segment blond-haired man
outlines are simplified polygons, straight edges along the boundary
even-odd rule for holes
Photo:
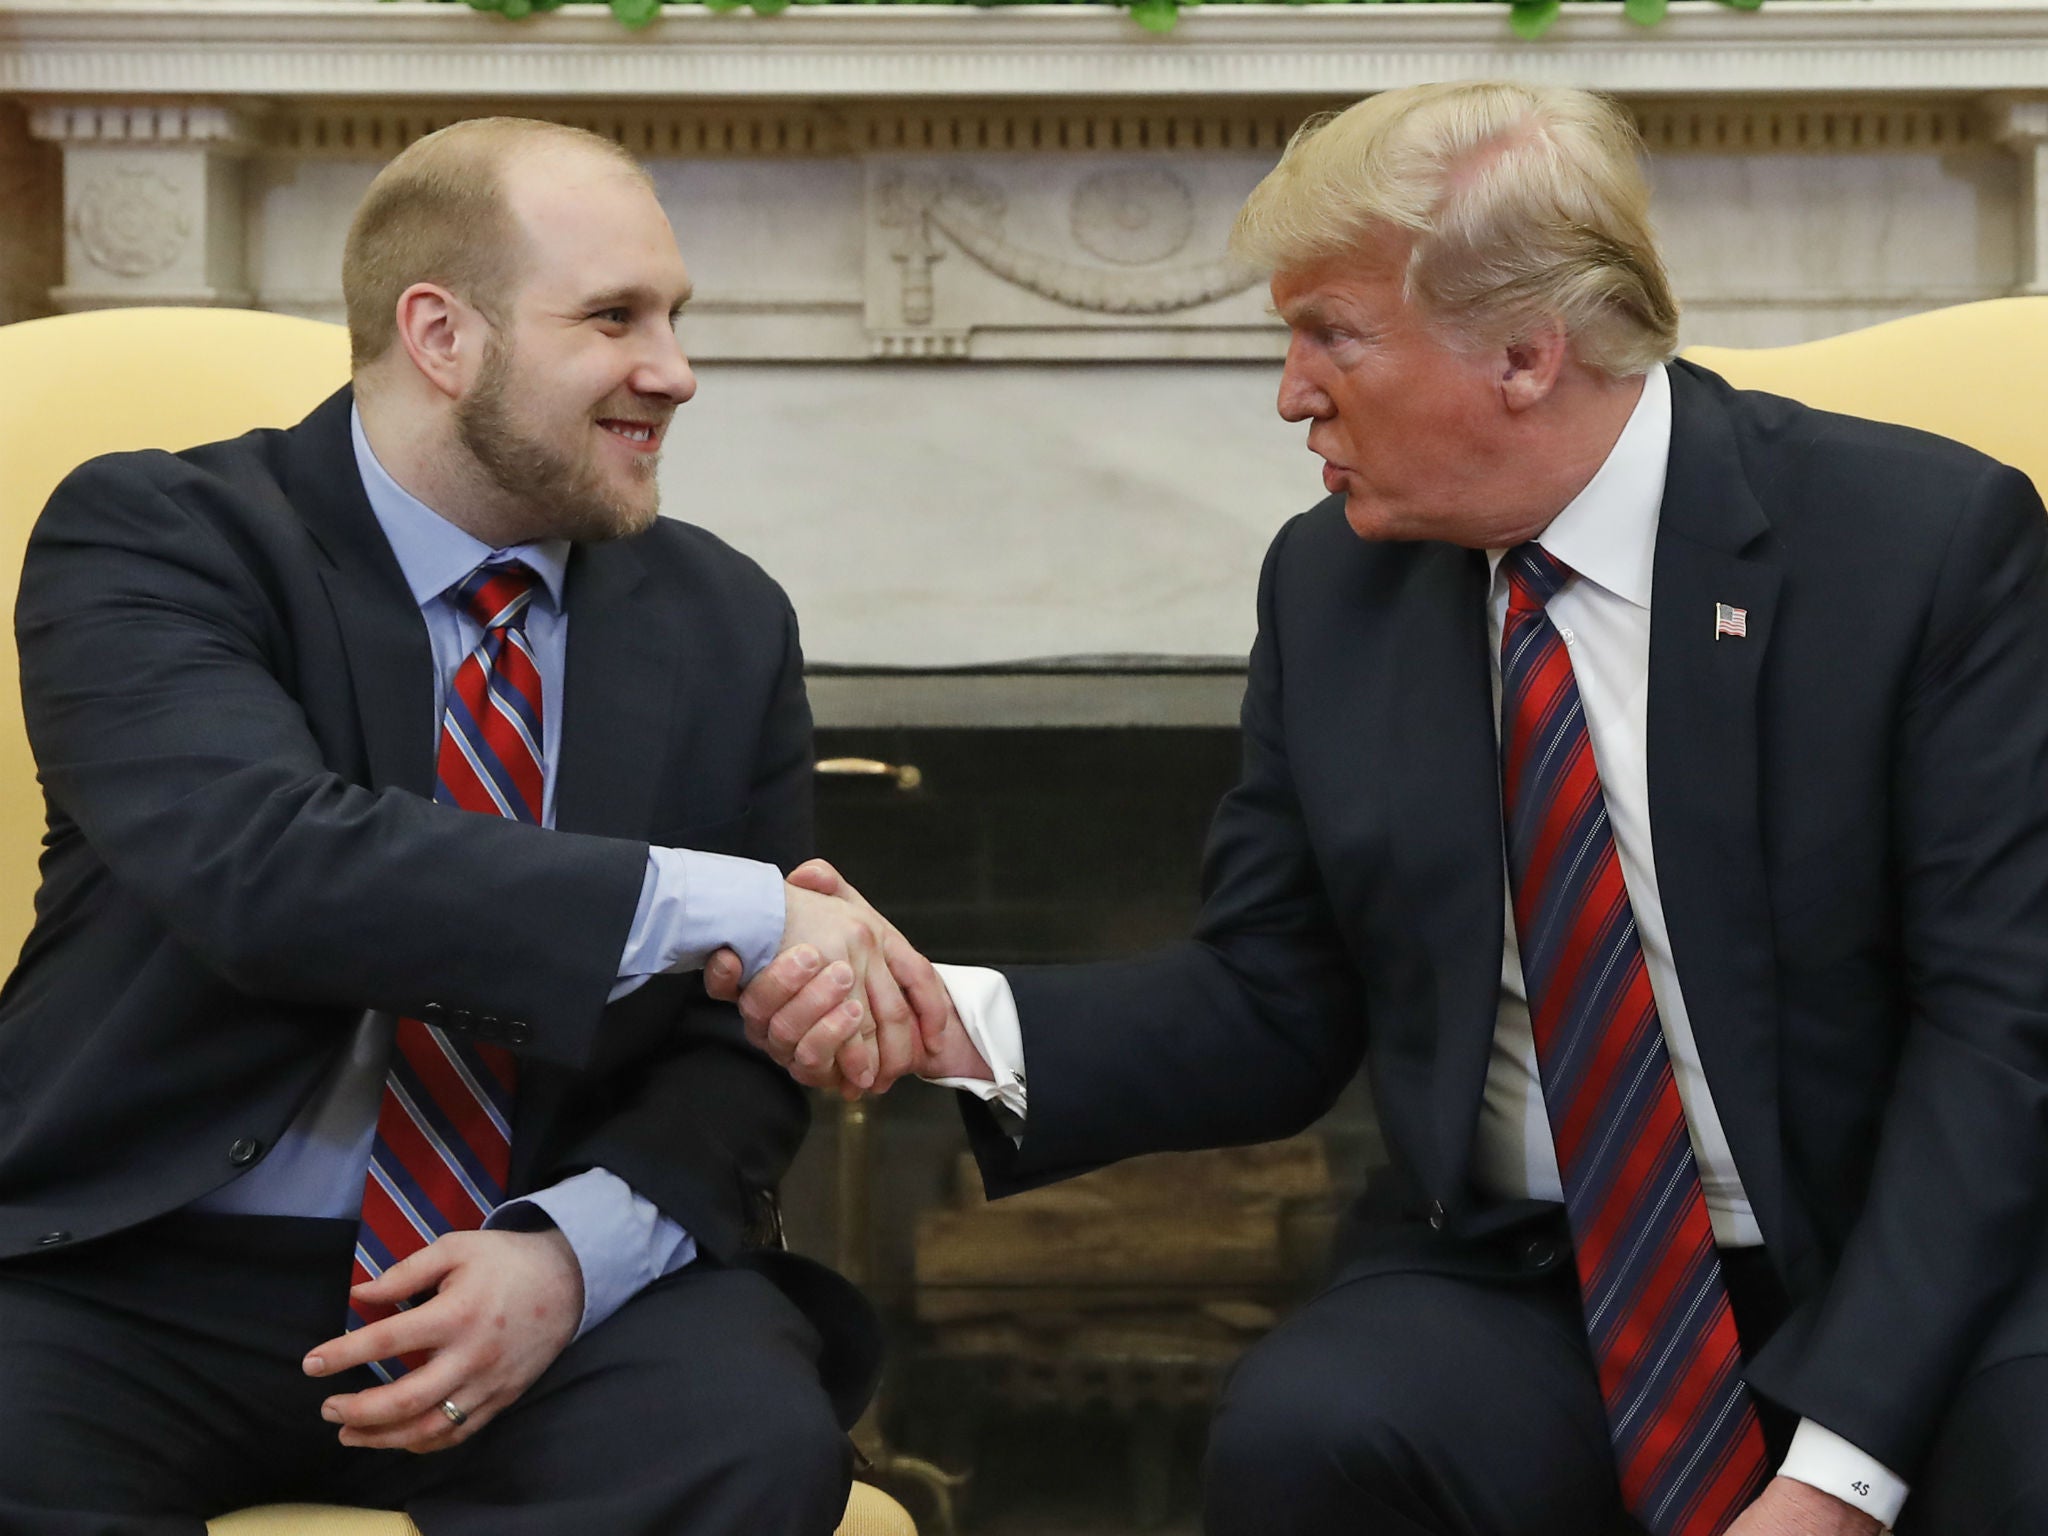
[[[696,968],[721,943],[763,958],[797,939],[862,965],[866,930],[780,874],[810,850],[810,731],[793,616],[777,586],[709,533],[656,516],[656,454],[695,383],[673,329],[691,284],[647,175],[609,142],[534,121],[476,120],[427,137],[396,158],[369,189],[344,257],[355,381],[298,426],[189,450],[96,460],[60,486],[31,539],[18,608],[25,702],[51,822],[37,922],[0,1012],[0,1531],[173,1536],[237,1505],[299,1498],[407,1509],[426,1534],[830,1532],[846,1497],[849,1423],[874,1368],[868,1318],[849,1287],[775,1249],[774,1188],[805,1127],[802,1096],[746,1044],[732,1009],[705,1000]]]
[[[1646,1529],[1660,1536],[1826,1536],[1898,1528],[1938,1536],[2048,1531],[2048,1300],[2038,1253],[2048,1072],[2048,532],[2026,477],[1950,442],[1743,393],[1673,357],[1677,313],[1651,233],[1632,127],[1616,107],[1582,92],[1475,82],[1387,92],[1303,133],[1245,206],[1235,234],[1292,333],[1278,403],[1323,460],[1328,500],[1287,525],[1266,560],[1244,712],[1245,774],[1216,815],[1195,942],[1131,964],[1000,973],[941,967],[956,1008],[883,1046],[883,1084],[906,1068],[972,1090],[968,1121],[992,1194],[1139,1152],[1278,1137],[1310,1124],[1364,1060],[1393,1159],[1340,1242],[1333,1285],[1248,1354],[1228,1386],[1209,1449],[1208,1520],[1214,1532],[1562,1536]],[[813,1081],[855,1024],[834,1009],[845,980],[789,954],[761,975],[742,1002],[756,1035]]]

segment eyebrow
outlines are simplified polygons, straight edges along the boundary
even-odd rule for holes
[[[1326,326],[1331,319],[1329,307],[1319,300],[1309,299],[1296,304],[1285,310],[1276,305],[1269,304],[1267,308],[1269,313],[1291,326]]]
[[[582,300],[582,307],[587,311],[596,311],[609,308],[654,306],[660,304],[660,295],[645,286],[628,286],[603,291]],[[668,306],[671,317],[679,313],[693,295],[693,288],[686,287]]]

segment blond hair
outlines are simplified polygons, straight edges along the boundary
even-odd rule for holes
[[[396,340],[396,307],[399,297],[415,283],[428,282],[450,289],[496,324],[523,268],[524,240],[505,198],[503,168],[514,155],[577,147],[609,157],[651,187],[647,173],[629,153],[610,140],[581,129],[535,119],[494,117],[460,121],[423,137],[396,156],[376,177],[350,225],[343,256],[342,281],[354,368],[359,369],[385,354]]]
[[[1404,294],[1459,342],[1487,346],[1517,339],[1548,323],[1561,323],[1582,362],[1614,377],[1640,373],[1673,355],[1679,311],[1650,226],[1640,141],[1626,112],[1603,97],[1578,89],[1487,81],[1444,83],[1391,90],[1304,125],[1239,213],[1231,238],[1233,256],[1256,271],[1293,272],[1352,255],[1388,236],[1408,240]]]

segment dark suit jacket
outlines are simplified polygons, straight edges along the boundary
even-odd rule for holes
[[[173,454],[125,454],[91,462],[61,484],[31,537],[16,611],[26,715],[49,813],[35,928],[0,998],[0,1258],[96,1238],[177,1209],[229,1181],[275,1140],[330,1069],[364,1008],[389,1008],[508,1045],[521,1056],[510,1187],[519,1194],[594,1165],[609,1168],[692,1233],[708,1262],[737,1263],[773,1225],[773,1191],[807,1127],[807,1103],[785,1074],[746,1045],[733,1008],[707,1000],[697,975],[662,977],[607,1005],[652,841],[793,865],[811,852],[811,744],[795,621],[784,594],[756,565],[702,530],[664,519],[641,536],[574,549],[564,597],[570,620],[554,831],[433,806],[432,660],[425,625],[364,495],[352,454],[346,389],[297,426]]]
[[[1750,1372],[1759,1389],[1912,1476],[1946,1400],[2029,1273],[2048,1184],[2048,521],[2026,477],[1951,442],[1733,390],[1704,369],[1676,364],[1668,478],[1654,558],[1647,750],[1651,821],[1664,910],[1699,1049],[1744,1185],[1795,1309]],[[1392,1214],[1354,1237],[1341,1264],[1512,1265],[1514,1250],[1487,1239],[1536,1213],[1489,1203],[1470,1184],[1471,1153],[1496,1011],[1504,909],[1498,769],[1490,693],[1484,555],[1445,544],[1360,542],[1335,497],[1287,524],[1266,559],[1243,717],[1245,768],[1211,830],[1200,929],[1188,945],[1130,964],[1014,972],[1031,1084],[1021,1151],[969,1114],[992,1188],[1006,1191],[1142,1151],[1279,1138],[1315,1120],[1364,1059],[1394,1164]],[[1748,639],[1716,641],[1712,619],[1721,601],[1748,610]],[[2044,1347],[2043,1307],[2028,1304],[2008,1347]]]

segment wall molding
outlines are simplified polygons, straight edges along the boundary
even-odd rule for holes
[[[301,99],[276,112],[263,128],[266,148],[301,158],[383,158],[456,119],[497,111],[544,118],[597,132],[646,159],[775,158],[874,154],[1019,153],[1269,152],[1275,155],[1314,107],[1293,103],[996,102],[949,100],[835,104],[724,102],[686,105],[493,98],[470,101],[338,103]]]
[[[30,110],[30,130],[38,139],[74,145],[94,144],[127,146],[198,145],[244,149],[255,146],[258,133],[256,114],[239,108],[203,103],[138,104],[115,102],[37,103]]]
[[[64,142],[235,142],[298,159],[383,160],[450,121],[497,111],[544,118],[597,132],[645,159],[813,158],[889,154],[1145,154],[1278,152],[1301,123],[1326,106],[1297,103],[1201,104],[913,102],[832,106],[746,102],[702,105],[609,104],[501,99],[470,102],[281,103],[267,109],[93,101],[40,105],[32,113],[37,137]],[[1986,106],[1967,98],[1907,101],[1768,97],[1748,100],[1659,100],[1630,103],[1646,145],[1653,153],[1949,153],[1995,147],[1999,140]]]
[[[1501,5],[1208,7],[1186,14],[1170,38],[1153,37],[1114,7],[801,6],[769,19],[675,4],[650,28],[628,33],[600,9],[576,7],[517,22],[422,0],[0,0],[0,94],[346,98],[794,99],[1291,97],[1346,98],[1400,84],[1459,76],[1502,75],[1587,85],[1626,95],[1772,92],[1800,96],[1871,92],[1975,92],[2048,89],[2048,0],[1777,0],[1759,13],[1734,12],[1708,0],[1674,0],[1668,20],[1648,34],[1625,20],[1620,3],[1569,6],[1540,45],[1514,39]]]

